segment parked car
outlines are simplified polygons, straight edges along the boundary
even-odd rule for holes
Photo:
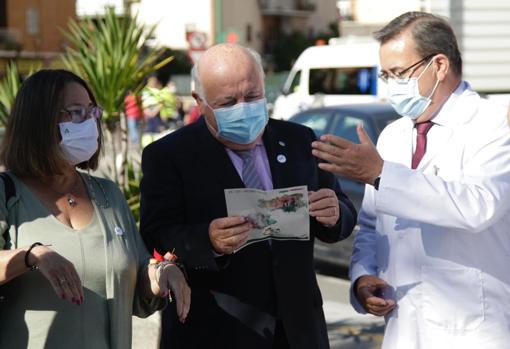
[[[318,137],[324,134],[328,133],[336,135],[346,139],[352,142],[359,143],[356,128],[357,124],[362,123],[367,133],[375,144],[378,137],[381,132],[387,125],[400,117],[389,104],[380,102],[376,103],[370,103],[343,105],[334,106],[311,109],[295,114],[289,121],[301,124],[309,127],[313,129]],[[352,253],[352,244],[358,228],[356,227],[355,232],[346,240],[339,243],[331,244],[326,244],[316,240],[315,247],[315,259],[318,261],[341,267],[347,267]],[[352,201],[359,212],[364,193],[364,184],[350,180],[341,176],[337,176],[344,191]]]

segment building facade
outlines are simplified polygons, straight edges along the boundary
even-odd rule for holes
[[[27,70],[30,65],[39,64],[49,66],[65,49],[67,42],[60,30],[66,28],[69,20],[76,18],[75,0],[0,0],[0,73],[4,70],[8,60],[16,59],[22,71]]]

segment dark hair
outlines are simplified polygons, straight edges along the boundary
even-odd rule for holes
[[[85,81],[70,71],[62,70],[52,70],[48,69],[36,72],[23,82],[16,96],[6,127],[5,134],[1,147],[0,158],[4,165],[17,175],[32,177],[48,176],[60,174],[66,160],[59,146],[61,137],[58,125],[60,118],[60,111],[63,106],[64,90],[68,83],[78,83],[86,89],[92,102],[96,104],[95,97]],[[98,122],[99,135],[97,152],[87,161],[77,165],[82,169],[96,169],[98,165],[98,159],[103,145],[101,128]]]
[[[447,56],[452,66],[453,70],[458,76],[462,76],[462,60],[455,35],[453,29],[447,21],[441,17],[429,13],[421,12],[407,12],[395,18],[381,29],[374,33],[374,38],[382,44],[396,37],[409,28],[411,29],[411,33],[415,43],[417,52],[423,57],[441,53]]]

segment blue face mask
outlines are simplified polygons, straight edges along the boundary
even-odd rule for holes
[[[232,106],[216,109],[212,109],[217,123],[217,136],[237,144],[248,144],[253,142],[263,131],[269,119],[266,102],[266,98],[263,98],[252,102],[244,102],[236,104]]]
[[[421,96],[419,89],[418,80],[431,64],[432,60],[418,77],[412,77],[405,81],[392,78],[388,79],[388,98],[390,103],[398,114],[408,117],[414,120],[418,118],[426,109],[430,105],[432,96],[438,86],[439,80],[437,80],[435,85],[428,97]]]

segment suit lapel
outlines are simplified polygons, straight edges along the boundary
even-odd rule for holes
[[[269,163],[273,184],[273,188],[280,188],[283,184],[282,182],[284,173],[287,167],[286,164],[288,156],[286,150],[287,140],[283,138],[279,139],[278,133],[270,119],[263,134],[263,141]]]
[[[210,132],[202,118],[199,122],[201,123],[197,149],[196,156],[201,168],[203,169],[203,175],[214,177],[221,187],[226,188],[241,188],[245,187],[243,182],[236,170],[223,144],[216,140]]]

